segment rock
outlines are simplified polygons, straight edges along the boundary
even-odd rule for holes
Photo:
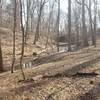
[[[43,77],[43,75],[38,75],[32,78],[34,81],[38,81],[42,79]]]
[[[90,85],[91,83],[93,86],[94,82],[95,81],[90,81]]]

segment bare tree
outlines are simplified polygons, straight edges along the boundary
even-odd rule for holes
[[[0,41],[0,71],[1,73],[4,69],[3,68],[3,64],[2,53],[1,42],[1,38]]]
[[[80,22],[80,16],[81,12],[80,14],[81,10],[78,4],[75,2],[75,8],[73,9],[74,11],[75,21],[75,25],[76,37],[76,48],[78,49],[80,45],[80,34],[79,36],[80,31],[79,26],[80,28],[79,24],[80,24],[79,20]]]
[[[93,44],[96,48],[96,36],[97,24],[97,0],[94,0],[94,28],[93,26],[94,29],[93,40]]]
[[[30,0],[27,0],[27,16],[26,25],[25,38],[25,45],[26,43],[27,37],[29,25],[29,21],[30,9]]]
[[[38,42],[39,34],[39,29],[41,20],[41,16],[44,6],[46,2],[46,0],[41,0],[40,3],[39,11],[37,24],[36,29],[34,40],[33,44],[36,44],[37,40]]]
[[[93,23],[91,11],[92,4],[90,3],[92,3],[91,0],[89,0],[89,9],[88,7],[89,17],[90,27],[90,31],[92,39],[92,45],[95,45],[95,37],[94,34],[95,36],[93,29]]]
[[[82,7],[82,47],[86,47],[89,46],[88,42],[87,31],[86,24],[85,11],[85,7],[87,7],[87,4],[85,4],[85,0],[82,0],[82,4],[80,1],[76,0],[78,4],[80,4]]]
[[[71,0],[68,0],[68,51],[71,51]]]
[[[0,0],[0,23],[2,26],[2,0]]]
[[[33,26],[34,22],[34,13],[36,9],[36,5],[37,7],[36,2],[37,1],[33,0],[31,2],[30,10],[31,22],[31,31],[33,31],[33,27],[34,28]]]
[[[13,55],[12,62],[11,73],[13,73],[15,61],[15,37],[16,25],[16,9],[17,5],[16,0],[14,0],[14,20],[13,33]]]
[[[60,29],[59,31],[60,27],[60,0],[58,0],[58,10],[57,23],[57,50],[59,53],[59,37]]]
[[[85,20],[85,0],[82,0],[82,33],[83,41],[82,46],[85,47],[89,45],[88,42],[87,36],[87,32]]]
[[[0,36],[0,70],[2,73],[3,69],[3,63],[2,54],[1,41],[1,34]],[[2,7],[1,3],[1,0],[0,1],[0,12],[2,9],[1,5]],[[0,14],[1,16],[1,11]],[[2,20],[2,19],[1,18],[1,20]],[[2,23],[1,22],[1,24],[2,24]]]
[[[23,11],[22,13],[23,10],[22,1],[20,0],[20,16],[21,24],[22,36],[22,48],[20,61],[20,66],[23,77],[24,81],[25,80],[25,76],[22,66],[23,59],[24,53],[24,31],[23,18]]]
[[[49,17],[47,21],[48,21],[48,29],[46,42],[45,48],[47,48],[49,38],[51,31],[50,33],[51,25],[51,21],[53,10],[55,2],[55,0],[54,1],[52,5],[52,8],[50,5],[51,11],[50,9]]]

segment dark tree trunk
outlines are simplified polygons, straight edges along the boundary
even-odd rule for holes
[[[3,70],[3,63],[2,54],[1,41],[0,39],[0,72],[3,72],[4,68]]]

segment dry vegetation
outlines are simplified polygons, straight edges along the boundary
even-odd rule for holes
[[[75,51],[77,52],[66,53],[66,52],[49,55],[44,55],[46,56],[41,57],[34,62],[33,68],[30,68],[24,69],[25,74],[27,78],[27,80],[23,81],[22,78],[20,70],[17,70],[14,74],[10,74],[10,72],[7,72],[0,74],[0,100],[100,100],[100,53],[99,54],[100,48],[100,43],[99,40],[96,48],[92,47],[85,48],[81,50]],[[7,36],[7,32],[10,32],[10,33],[12,37],[12,33],[9,31],[4,29],[6,31],[2,34],[3,42],[2,40],[2,45],[4,61],[5,64],[10,64],[12,55],[12,48],[11,37]],[[39,47],[43,49],[39,49],[38,47],[34,47],[30,45],[25,49],[25,54],[30,57],[30,55],[32,55],[33,50],[37,50],[37,52],[43,52],[41,51],[46,49]],[[17,46],[16,51],[17,59],[19,58],[20,48],[20,44],[21,43],[17,42]],[[96,75],[78,75],[77,72],[88,73],[96,72]],[[16,36],[16,41],[19,41],[19,37],[21,36]]]
[[[99,0],[57,0],[0,0],[0,100],[100,100],[100,37],[99,33],[100,33],[99,27],[100,15]]]
[[[2,48],[3,54],[4,64],[7,70],[11,65],[12,61],[12,51],[13,47],[12,46],[13,42],[12,40],[13,36],[11,35],[13,35],[12,30],[6,28],[2,28],[1,26],[0,31],[0,32],[2,40]],[[25,46],[25,51],[24,56],[27,57],[31,58],[34,51],[35,52],[38,54],[44,55],[48,55],[50,52],[54,52],[55,51],[51,49],[53,48],[49,46],[48,48],[45,48],[45,43],[42,42],[42,45],[41,42],[43,40],[39,39],[41,40],[36,44],[38,45],[33,45],[33,36],[29,36],[30,38],[28,40],[27,44]],[[18,64],[21,53],[21,34],[23,33],[16,32],[16,64]]]

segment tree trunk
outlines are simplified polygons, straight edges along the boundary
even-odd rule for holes
[[[59,31],[60,19],[60,0],[58,0],[58,11],[57,24],[57,50],[59,53]]]
[[[35,35],[33,44],[36,44],[37,40],[38,42],[39,36],[39,31],[41,19],[41,15],[45,4],[46,3],[45,0],[43,0],[45,1],[41,0],[40,5],[38,17],[38,22],[37,23]]]
[[[29,24],[28,26],[29,23],[29,13],[30,9],[29,11],[30,4],[29,0],[27,0],[27,18],[26,25],[25,38],[25,42],[24,43],[26,44],[28,33]]]
[[[79,5],[78,7],[77,2],[75,2],[74,14],[75,18],[75,25],[76,37],[76,47],[77,51],[80,45],[79,41],[80,42],[79,38],[80,39],[79,35],[80,31],[79,33],[80,28],[79,30],[80,25],[79,27],[80,21],[79,23],[80,15],[80,10],[81,12]]]
[[[97,21],[96,19],[97,15],[97,0],[94,0],[94,32],[93,37],[94,37],[93,41],[95,48],[96,46],[96,33]]]
[[[92,39],[92,45],[95,45],[95,39],[93,29],[92,19],[91,8],[91,0],[89,0],[89,15],[90,19],[89,17],[90,25],[90,32]]]
[[[0,72],[3,72],[4,68],[3,70],[3,63],[2,54],[1,41],[0,39]]]
[[[82,47],[86,47],[89,46],[87,36],[87,31],[85,21],[85,0],[82,0],[82,39],[83,37]]]
[[[71,0],[68,0],[68,51],[71,51]]]
[[[0,23],[2,26],[2,0],[0,0]]]
[[[16,5],[16,0],[14,0],[14,21],[13,34],[13,55],[12,62],[11,73],[13,73],[15,61],[15,36],[16,24],[16,9],[17,3]]]
[[[24,51],[24,32],[23,19],[22,21],[23,17],[23,15],[22,8],[23,10],[22,5],[22,1],[20,0],[20,16],[21,24],[22,36],[22,48],[20,61],[20,66],[23,78],[25,81],[25,76],[22,66],[23,59]]]
[[[33,44],[36,44],[37,40],[38,42],[39,34],[39,30],[40,26],[41,16],[44,4],[43,6],[42,2],[41,0],[40,8],[38,16],[38,22],[37,23],[35,35]]]

